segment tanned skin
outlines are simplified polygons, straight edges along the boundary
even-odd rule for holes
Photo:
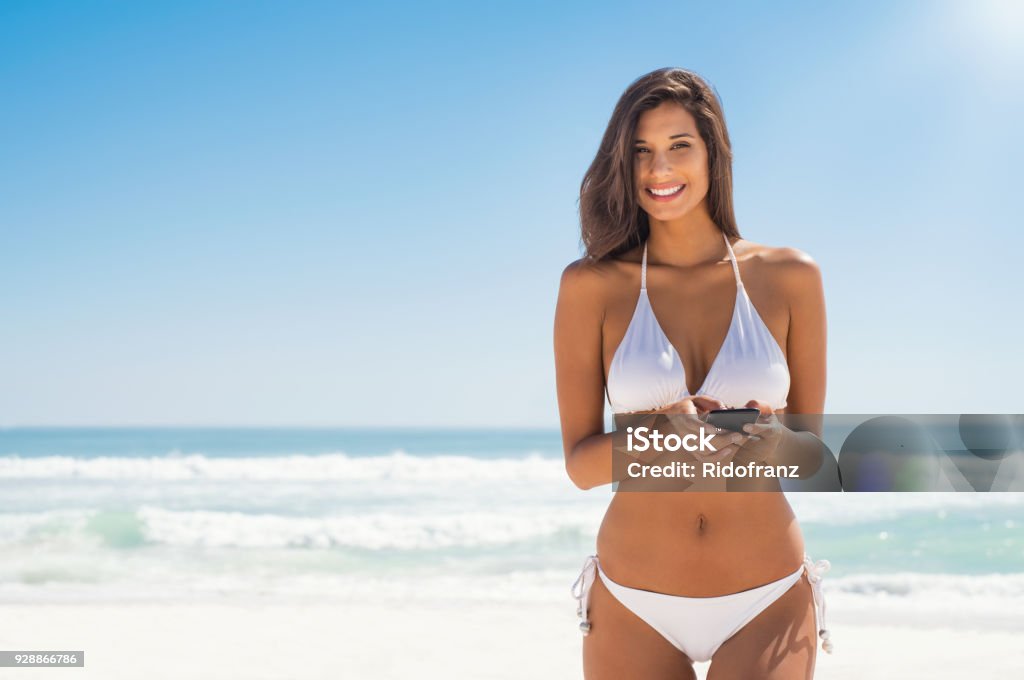
[[[695,597],[720,596],[762,586],[797,571],[804,559],[804,544],[801,531],[784,493],[615,493],[598,533],[597,548],[603,570],[617,583],[654,592]],[[684,364],[688,391],[692,394],[700,388],[729,330],[737,290],[722,234],[707,212],[708,152],[692,115],[681,105],[667,102],[643,113],[637,127],[635,189],[649,220],[647,288],[654,314]],[[640,247],[613,259],[592,263],[576,261],[563,271],[555,319],[555,351],[558,400],[567,474],[580,489],[592,489],[612,482],[612,436],[604,430],[604,392],[611,360],[629,325],[640,293]],[[823,287],[819,268],[811,258],[796,249],[770,247],[739,239],[732,244],[746,290],[759,315],[786,355],[791,379],[786,412],[822,414],[826,384],[826,325]],[[804,573],[799,582],[717,650],[707,680],[793,680],[813,677],[817,644],[812,590]],[[584,674],[587,680],[679,680],[696,678],[690,659],[615,599],[597,578],[590,594],[591,633],[583,639]],[[700,413],[725,406],[712,395],[681,400],[656,413]],[[672,201],[655,201],[648,189],[673,187],[684,183],[684,190]],[[741,441],[705,458],[710,461],[729,461],[745,443]],[[764,404],[750,402],[767,414],[771,409]]]

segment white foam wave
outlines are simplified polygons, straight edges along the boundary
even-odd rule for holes
[[[173,512],[157,508],[141,508],[139,514],[145,525],[144,534],[153,543],[184,547],[301,548],[323,549],[345,547],[377,550],[382,549],[420,550],[459,547],[485,547],[505,545],[552,536],[564,530],[594,535],[600,519],[585,511],[556,512],[541,510],[519,512],[431,513],[405,513],[381,512],[322,517],[290,517],[207,511]]]
[[[927,492],[923,493],[792,493],[786,494],[800,522],[814,522],[828,524],[855,524],[888,520],[896,520],[914,513],[956,512],[982,508],[1018,508],[1024,517],[1024,493],[988,493]]]
[[[84,459],[65,456],[26,458],[14,456],[0,457],[0,479],[177,480],[209,479],[213,480],[306,481],[377,481],[388,480],[413,482],[470,481],[522,482],[565,480],[563,461],[532,454],[524,458],[483,459],[464,456],[412,456],[400,450],[386,456],[351,457],[343,453],[270,457],[218,458],[194,454],[142,458],[102,457]]]
[[[838,615],[841,621],[865,623],[883,620],[891,623],[941,627],[973,625],[990,628],[1001,627],[1016,631],[1024,630],[1024,574],[997,574],[961,575],[910,573],[864,574],[824,579],[824,590],[830,616]]]
[[[31,541],[52,540],[58,535],[66,536],[80,533],[94,512],[86,510],[54,510],[45,512],[23,513],[0,513],[0,546],[7,546],[18,543],[25,543]]]
[[[570,597],[570,585],[577,575],[576,567],[555,569],[538,558],[536,570],[509,570],[503,573],[466,573],[454,565],[427,573],[420,569],[407,574],[315,573],[303,570],[269,572],[259,569],[212,570],[195,562],[191,569],[179,564],[169,573],[165,560],[150,560],[151,564],[135,562],[114,574],[111,564],[93,583],[82,579],[47,582],[4,579],[0,569],[0,600],[8,602],[142,600],[175,600],[233,597],[275,599],[292,602],[308,600],[404,606],[416,601],[450,607],[471,603],[562,603],[569,618],[577,605]],[[840,578],[825,576],[824,589],[827,605],[827,624],[886,622],[890,625],[1003,628],[1018,631],[1024,628],[1024,575],[955,576],[946,574],[863,575]]]
[[[989,574],[965,575],[901,572],[886,574],[856,574],[838,578],[826,577],[829,589],[845,594],[880,599],[919,598],[935,598],[944,602],[954,598],[983,598],[1024,600],[1024,574]]]
[[[445,512],[376,512],[316,517],[292,517],[280,515],[209,511],[173,511],[145,505],[137,511],[139,529],[147,544],[187,548],[333,549],[337,548],[419,550],[454,548],[490,548],[552,537],[564,532],[587,537],[594,537],[600,522],[600,508],[557,508],[538,506],[511,511]],[[65,546],[97,542],[96,536],[89,533],[90,521],[97,516],[97,511],[70,510],[39,513],[0,514],[0,546],[24,545],[28,543]]]

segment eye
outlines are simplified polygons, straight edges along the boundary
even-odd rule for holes
[[[689,148],[691,145],[688,143],[682,142],[676,144],[672,147],[673,149],[677,147]]]
[[[635,153],[639,154],[640,153],[646,152],[649,150],[645,147],[636,147],[635,149]]]

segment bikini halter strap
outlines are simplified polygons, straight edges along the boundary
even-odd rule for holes
[[[737,260],[735,256],[727,235],[723,231],[723,237],[725,241],[732,266],[737,284],[738,287],[742,287],[742,280],[739,272]]]
[[[736,280],[738,286],[743,286],[738,267],[737,259],[729,242],[728,236],[723,231],[723,235]],[[641,275],[641,291],[646,291],[647,254],[647,243],[645,240],[643,249]]]
[[[647,243],[645,240],[643,251],[642,259],[641,280],[641,291],[646,290],[646,280],[647,258]]]

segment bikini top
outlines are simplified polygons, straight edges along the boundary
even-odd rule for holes
[[[695,394],[717,398],[731,408],[742,407],[750,400],[762,401],[776,410],[785,408],[790,384],[790,377],[784,353],[764,323],[745,291],[735,256],[727,238],[723,233],[735,276],[737,289],[732,318],[726,337],[703,383]],[[646,287],[647,243],[643,251],[639,298],[625,335],[613,355],[606,386],[607,398],[614,413],[655,410],[688,396],[685,370],[679,355],[663,331],[652,310]]]

